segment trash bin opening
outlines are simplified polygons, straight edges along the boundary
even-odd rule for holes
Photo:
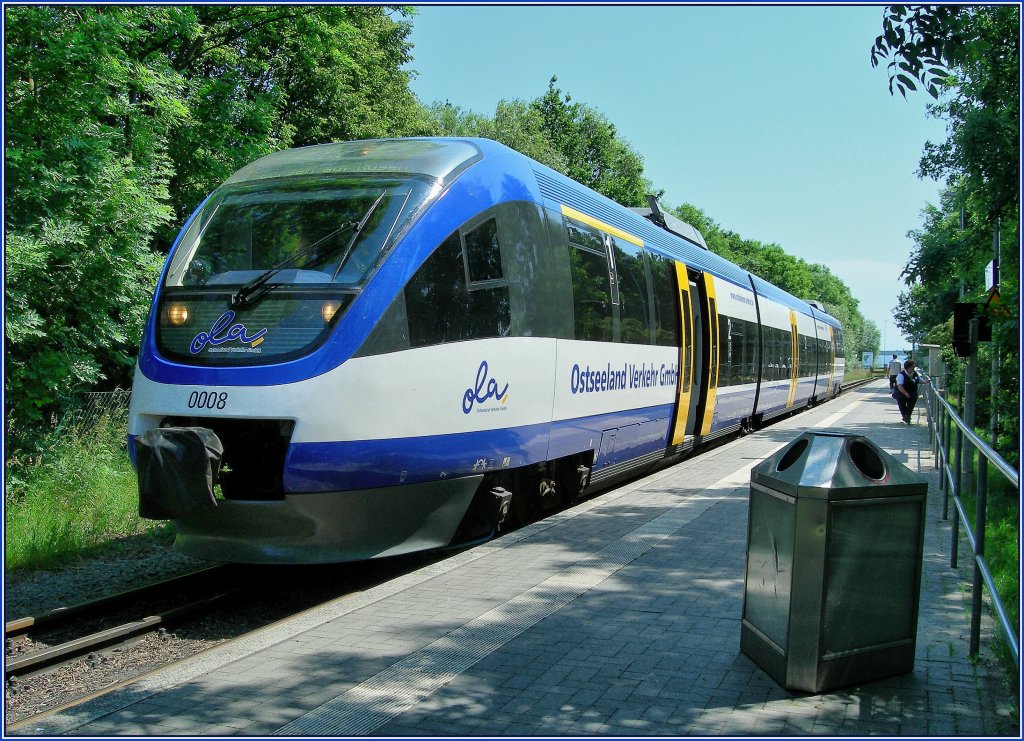
[[[809,444],[808,440],[805,438],[797,441],[787,450],[780,460],[776,468],[776,472],[780,472],[784,471],[793,465],[803,454]]]
[[[862,440],[854,440],[849,443],[849,451],[850,459],[861,473],[868,478],[875,480],[883,480],[886,475],[886,469],[883,461],[875,449]]]

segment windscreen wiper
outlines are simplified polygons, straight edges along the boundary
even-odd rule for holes
[[[382,191],[375,201],[371,205],[356,226],[337,267],[332,276],[332,282],[336,279],[346,262],[357,240],[371,217],[379,205],[386,195],[386,191]]]
[[[336,229],[307,246],[297,251],[276,265],[270,268],[241,286],[231,297],[230,308],[234,309],[247,307],[253,304],[272,288],[267,282],[282,270],[300,258],[314,252],[324,242],[350,229],[354,228],[355,232],[346,247],[345,257],[351,249],[355,239],[365,226],[368,219],[387,192],[383,190],[360,221],[350,221],[344,223]],[[317,254],[315,259],[320,260],[329,252],[324,255]],[[312,262],[307,262],[302,267],[308,266]]]

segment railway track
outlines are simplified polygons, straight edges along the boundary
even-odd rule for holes
[[[843,392],[865,385],[874,381],[885,379],[885,376],[869,376],[843,385]]]
[[[7,731],[27,728],[36,719],[113,690],[143,675],[331,600],[363,590],[438,560],[444,555],[412,554],[373,562],[313,566],[219,565],[102,599],[8,622],[5,626],[6,640],[5,682]]]
[[[173,626],[181,621],[208,611],[250,590],[256,575],[251,568],[225,564],[211,567],[92,601],[54,610],[40,615],[21,618],[5,623],[5,678],[31,676],[38,672],[97,650],[128,641],[144,634]]]

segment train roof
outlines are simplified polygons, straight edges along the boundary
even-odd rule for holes
[[[303,175],[358,174],[385,174],[426,176],[446,185],[478,161],[507,156],[528,163],[535,177],[540,196],[555,206],[565,205],[590,215],[640,238],[648,248],[742,286],[755,285],[759,293],[789,307],[812,313],[810,305],[710,251],[698,229],[675,218],[663,227],[644,217],[649,209],[632,210],[501,143],[489,139],[466,137],[419,137],[415,138],[362,140],[310,146],[274,152],[241,168],[225,181],[225,185]],[[819,309],[816,314],[835,320]]]
[[[381,174],[424,175],[446,184],[483,156],[479,146],[467,139],[407,138],[365,140],[317,145],[278,151],[265,156],[247,165],[236,172],[226,181],[225,185],[269,179],[307,175],[354,174]]]
[[[826,321],[838,326],[838,322],[823,311],[814,312],[808,303],[762,279],[709,250],[703,237],[697,229],[686,223],[678,220],[673,230],[658,226],[643,216],[645,209],[632,210],[546,166],[526,157],[532,165],[541,195],[555,204],[564,204],[641,238],[647,247],[690,266],[709,272],[742,287],[749,287],[752,280],[759,293],[786,307],[799,310],[805,314],[826,317]],[[522,158],[526,156],[509,150]]]

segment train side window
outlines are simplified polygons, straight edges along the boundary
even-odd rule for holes
[[[735,319],[719,313],[718,318],[719,330],[718,335],[721,343],[719,357],[718,386],[720,388],[735,384],[734,361],[733,328]]]
[[[612,237],[615,265],[615,273],[618,277],[620,336],[621,342],[635,344],[652,344],[652,337],[649,306],[650,286],[647,263],[643,249],[618,237]]]
[[[365,357],[410,349],[409,328],[404,291],[399,291],[395,298],[355,355],[357,357]]]
[[[757,342],[758,332],[758,328],[756,322],[744,321],[743,352],[744,373],[745,383],[755,383],[758,377],[759,351]]]
[[[439,343],[498,336],[548,336],[569,338],[573,337],[571,292],[563,216],[559,213],[548,214],[534,204],[517,203],[505,204],[481,219],[475,219],[443,241],[398,294],[356,355],[370,356]]]
[[[601,232],[588,225],[583,224],[570,219],[566,219],[566,227],[570,244],[577,245],[589,249],[595,252],[602,253],[606,250]]]
[[[756,348],[755,339],[757,330],[755,324],[746,320],[719,314],[719,335],[722,343],[718,387],[754,383],[756,379]]]
[[[569,243],[570,269],[573,295],[575,340],[614,341],[614,306],[613,279],[606,246],[602,232],[588,225],[566,218],[565,225]]]
[[[569,248],[570,265],[573,295],[575,338],[579,340],[604,341],[613,341],[613,308],[610,289],[608,260],[603,250],[598,253],[584,247],[573,244]]]
[[[673,261],[652,253],[648,253],[653,289],[653,308],[654,342],[660,346],[679,346],[679,301],[674,292],[675,278],[675,266]]]
[[[467,283],[471,288],[478,284],[493,281],[501,281],[503,277],[501,254],[496,221],[493,217],[463,235],[464,251],[466,266]]]
[[[512,334],[516,336],[573,338],[573,315],[568,250],[562,214],[535,204],[524,202],[511,202],[498,206],[496,213],[504,279],[508,287],[512,321]]]
[[[823,377],[831,375],[833,368],[830,349],[830,344],[829,340],[820,337],[817,341],[818,365],[818,375]]]
[[[799,377],[811,377],[815,375],[816,365],[816,339],[806,335],[799,335],[800,343]]]
[[[765,340],[765,357],[766,369],[765,380],[774,381],[789,379],[788,358],[790,351],[790,331],[774,327],[764,326]]]
[[[425,262],[405,287],[404,294],[409,325],[409,341],[412,348],[448,342],[509,335],[511,322],[507,285],[469,291],[466,281],[466,267],[460,235],[457,231],[447,239]]]

